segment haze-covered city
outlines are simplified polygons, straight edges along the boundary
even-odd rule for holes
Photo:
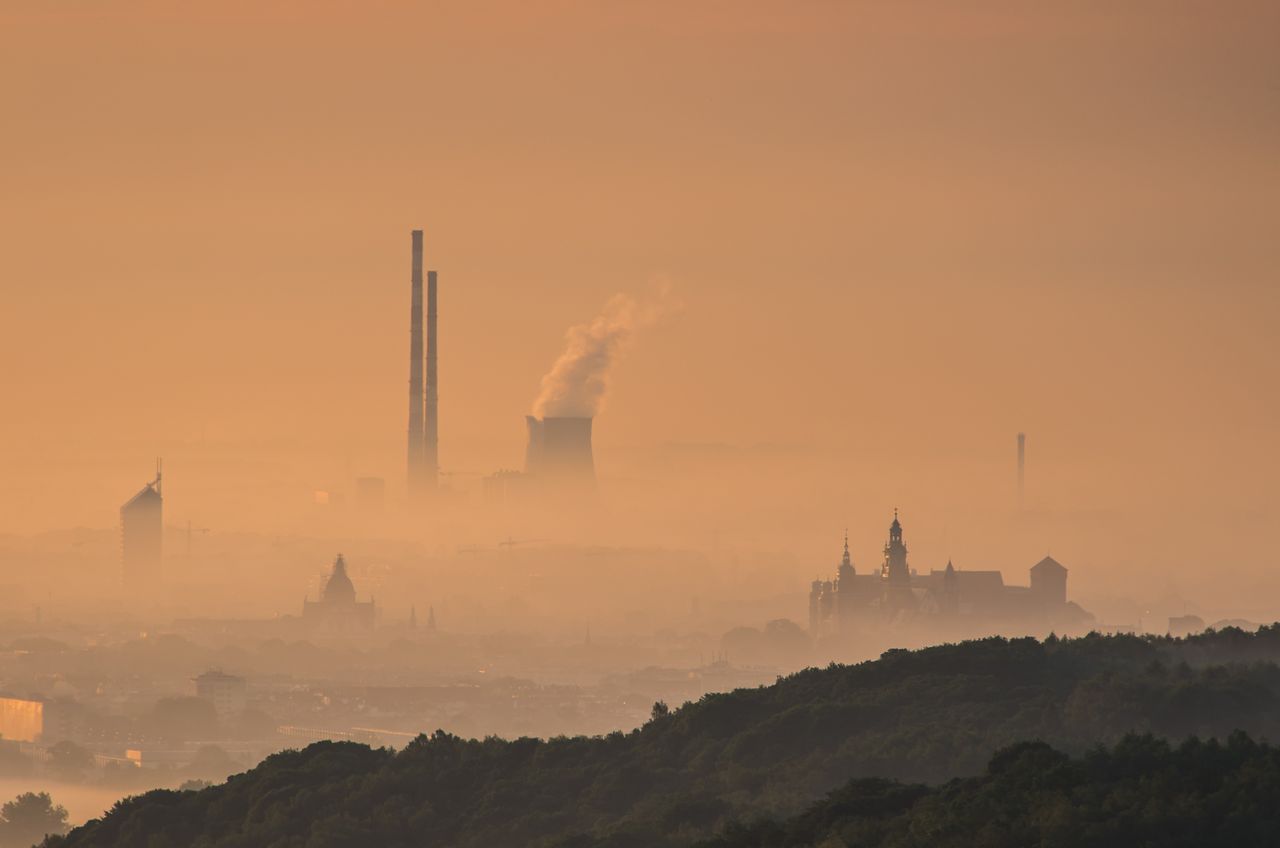
[[[1258,2],[1218,16],[1191,2],[1122,11],[999,3],[919,10],[873,4],[533,7],[322,3],[163,10],[145,1],[53,9],[22,0],[11,10],[4,90],[18,119],[5,142],[0,344],[0,802],[16,797],[46,817],[22,831],[19,806],[0,811],[0,846],[140,844],[102,818],[119,800],[164,787],[191,798],[267,767],[278,752],[413,750],[431,740],[639,739],[735,690],[772,692],[820,669],[863,674],[955,645],[1204,645],[1226,633],[1265,640],[1280,612],[1276,551],[1278,254],[1275,59],[1263,34],[1276,13]],[[734,836],[750,802],[726,789],[706,820],[601,812],[573,827],[502,836],[535,846],[679,845]],[[791,815],[853,774],[938,783],[967,769],[893,770],[866,754],[851,770],[769,798],[768,814]],[[234,843],[291,846],[372,844],[372,829],[322,837]],[[1103,742],[1160,725],[1092,710]],[[409,829],[439,845],[499,844],[491,833]],[[88,821],[83,844],[58,836]]]

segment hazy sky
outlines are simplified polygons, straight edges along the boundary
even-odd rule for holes
[[[406,410],[409,229],[425,228],[428,266],[440,270],[442,465],[480,473],[521,464],[525,415],[570,325],[591,319],[612,296],[668,279],[685,307],[635,339],[595,426],[601,473],[623,473],[626,456],[669,442],[787,445],[823,456],[865,504],[954,503],[1009,494],[1014,433],[1030,433],[1038,502],[1047,507],[1203,514],[1211,524],[1233,509],[1266,519],[1276,514],[1280,233],[1280,6],[1274,2],[421,2],[6,0],[0,8],[0,362],[0,531],[109,524],[161,452],[183,473],[187,513],[234,525],[236,491],[334,486],[348,474],[379,474],[400,487]],[[833,524],[853,507],[822,503]]]

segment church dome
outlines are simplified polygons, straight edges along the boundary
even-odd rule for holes
[[[336,560],[331,574],[324,588],[322,595],[323,602],[328,603],[351,604],[355,602],[355,589],[347,573],[343,556],[339,554]]]

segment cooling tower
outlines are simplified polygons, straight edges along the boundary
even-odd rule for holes
[[[548,417],[541,419],[527,415],[528,439],[526,454],[526,473],[553,483],[593,486],[595,480],[592,447],[592,417]]]

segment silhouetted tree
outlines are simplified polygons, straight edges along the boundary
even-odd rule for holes
[[[66,809],[60,805],[55,806],[49,793],[25,793],[0,807],[0,848],[29,848],[49,835],[60,835],[66,833],[68,816]]]

